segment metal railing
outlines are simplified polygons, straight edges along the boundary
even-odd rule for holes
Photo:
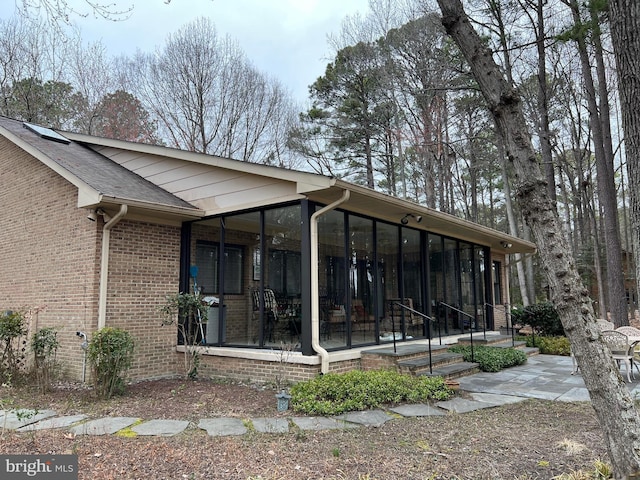
[[[453,306],[440,301],[440,305],[445,307],[462,315],[465,317],[472,319],[477,326],[477,317],[469,314],[468,313]],[[473,333],[473,324],[470,320],[470,337],[471,357],[471,361],[474,362],[474,356]],[[486,322],[484,322],[484,335],[486,339]],[[462,331],[464,334],[464,321],[462,324]]]
[[[403,338],[406,338],[406,329],[405,310],[413,314],[420,316],[427,325],[428,348],[429,356],[429,370],[431,375],[433,373],[432,366],[432,357],[431,334],[431,323],[433,319],[427,315],[399,302],[392,302],[392,305],[399,307],[402,309],[401,317]],[[397,353],[395,323],[395,316],[392,308],[391,321],[392,319],[392,332],[394,353]]]
[[[491,307],[495,311],[496,307],[503,307],[505,315],[505,319],[507,323],[507,331],[511,336],[512,346],[515,347],[515,329],[513,325],[511,317],[511,313],[505,305],[497,305],[487,303],[483,304],[487,307]],[[494,327],[495,330],[495,324]]]

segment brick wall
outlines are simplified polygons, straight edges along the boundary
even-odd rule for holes
[[[78,380],[83,378],[83,352],[76,331],[84,331],[90,336],[97,328],[100,262],[103,221],[92,222],[87,219],[88,210],[77,208],[77,188],[31,156],[4,139],[0,138],[0,295],[0,310],[32,310],[30,317],[30,333],[45,326],[57,328],[60,345],[57,356],[64,376]],[[167,295],[178,292],[180,228],[130,221],[124,219],[112,229],[106,322],[107,326],[123,328],[131,332],[136,340],[136,360],[129,376],[134,379],[171,375],[176,373],[175,356],[176,327],[160,327],[161,320],[157,309]]]
[[[79,330],[89,331],[95,329],[97,322],[98,276],[101,230],[98,222],[87,221],[87,210],[77,209],[77,188],[4,138],[0,139],[0,310],[11,309],[15,310],[32,309],[37,312],[31,318],[31,332],[46,326],[57,327],[60,346],[57,358],[64,368],[64,373],[76,378],[81,378],[83,353],[80,347],[80,340],[74,333]]]
[[[260,360],[209,355],[202,355],[199,370],[199,376],[206,378],[226,378],[241,381],[249,381],[274,384],[278,377],[287,383],[293,384],[314,378],[320,373],[321,369],[320,365],[307,365],[285,362]],[[342,373],[360,368],[360,359],[354,359],[329,363],[329,373]],[[182,361],[182,353],[178,353],[178,361]]]
[[[176,368],[174,351],[177,337],[176,326],[161,326],[161,316],[158,310],[161,305],[165,303],[167,295],[178,293],[180,254],[180,227],[129,221],[125,219],[114,226],[111,232],[111,237],[106,319],[106,325],[124,329],[130,332],[134,337],[136,359],[130,373],[132,379],[160,377],[176,373]]]

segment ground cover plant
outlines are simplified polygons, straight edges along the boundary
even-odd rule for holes
[[[452,392],[441,377],[417,377],[403,374],[390,370],[382,370],[368,371],[354,370],[346,373],[332,373],[317,377],[309,381],[298,383],[291,388],[291,403],[294,410],[305,414],[328,415],[334,415],[352,411],[357,411],[378,408],[386,404],[411,403],[426,402],[433,400],[446,400],[451,396]]]
[[[506,368],[524,364],[527,359],[526,353],[514,348],[503,348],[483,346],[455,345],[449,348],[449,351],[462,354],[465,361],[478,363],[481,370],[487,372],[496,372]]]

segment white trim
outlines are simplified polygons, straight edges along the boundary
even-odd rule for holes
[[[289,351],[228,347],[194,346],[195,349],[200,355],[234,358],[278,363],[308,365],[322,365],[322,360],[319,355],[306,356],[297,351],[293,352]],[[392,342],[378,345],[372,345],[337,351],[328,352],[331,363],[361,359],[362,352],[384,348],[393,347]],[[469,337],[468,333],[442,337],[443,345],[455,344],[462,337]],[[398,345],[428,345],[428,338],[399,343]],[[176,345],[176,352],[185,353],[185,345]],[[495,331],[487,331],[487,336],[500,334]],[[439,345],[439,339],[433,338],[432,345]],[[482,335],[482,332],[477,332],[473,335]]]

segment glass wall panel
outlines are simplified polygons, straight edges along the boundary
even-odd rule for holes
[[[349,322],[351,334],[351,344],[354,345],[375,343],[376,337],[374,310],[375,292],[376,288],[374,267],[375,267],[373,231],[373,221],[357,216],[349,215],[349,233],[350,249],[349,272],[350,309]]]
[[[475,253],[474,258],[475,270],[474,268],[475,278],[477,310],[477,327],[479,330],[490,329],[488,314],[490,315],[493,312],[488,312],[484,305],[487,299],[486,296],[486,260],[485,249],[482,247],[476,246],[474,250]]]
[[[262,329],[261,325],[260,312],[252,295],[252,291],[256,283],[255,276],[260,270],[259,262],[260,234],[260,211],[224,217],[224,237],[225,251],[223,267],[224,271],[224,307],[221,313],[224,334],[223,343],[235,345],[248,345],[255,346],[260,345]],[[243,252],[240,259],[235,255],[235,250]],[[227,250],[231,246],[235,247],[234,253]]]
[[[454,333],[462,329],[462,321],[458,311],[461,307],[460,296],[460,263],[458,258],[457,241],[453,239],[444,238],[443,245],[444,294],[444,302],[450,306],[446,307],[446,318],[444,328],[447,333]]]
[[[434,335],[444,334],[446,323],[446,312],[441,303],[445,301],[444,263],[443,258],[443,237],[433,234],[428,234],[427,249],[429,268],[429,281],[430,311],[427,313],[434,319],[433,332]]]
[[[492,261],[492,271],[493,293],[493,297],[494,305],[501,305],[503,300],[502,299],[502,288],[501,275],[502,269],[501,262],[497,261]]]
[[[401,327],[400,320],[393,307],[393,302],[400,299],[400,280],[399,230],[397,226],[379,222],[377,226],[377,249],[378,255],[376,289],[377,293],[376,308],[376,314],[380,320],[379,333],[381,341],[393,341],[394,331],[397,338],[400,338]]]
[[[301,287],[302,283],[301,270],[301,205],[296,205],[266,210],[264,214],[265,251],[266,249],[265,261],[261,263],[265,273],[265,291],[269,297],[274,297],[276,304],[270,313],[276,315],[270,337],[265,339],[265,344],[278,346],[283,345],[294,345],[298,343],[301,329]]]
[[[345,215],[341,212],[333,210],[319,217],[318,222],[318,264],[320,308],[320,343],[324,348],[331,349],[347,346],[346,312],[348,285],[347,281],[348,261],[345,251]]]
[[[209,299],[213,297],[219,298],[220,292],[220,269],[221,227],[219,219],[211,219],[192,224],[190,250],[191,254],[189,265],[189,287],[191,294],[197,289],[203,297]],[[198,327],[198,342],[202,342],[204,336],[205,342],[219,344],[221,340],[220,323],[213,318],[219,313],[218,307],[213,307],[209,312],[211,323],[203,326],[202,330]]]
[[[419,231],[407,228],[401,228],[402,239],[403,277],[404,304],[419,312],[425,312],[422,296],[423,296],[423,277],[421,257],[421,236]],[[424,337],[426,331],[423,317],[422,317],[405,309],[403,318],[404,324],[404,331],[407,337]]]
[[[460,315],[462,329],[467,330],[476,326],[476,305],[474,280],[475,280],[474,270],[473,253],[472,245],[465,242],[459,242],[460,273],[460,279],[461,283],[460,287],[461,295],[461,310],[465,313]]]

